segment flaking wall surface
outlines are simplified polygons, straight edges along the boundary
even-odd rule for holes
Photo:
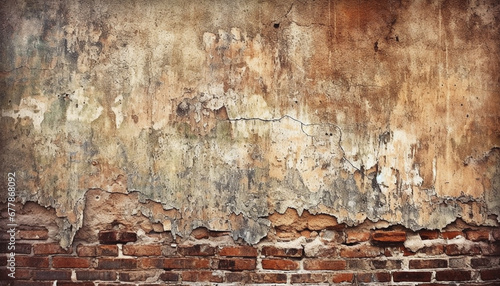
[[[48,1],[5,1],[0,7],[1,171],[17,173],[18,198],[56,209],[61,246],[69,246],[78,230],[95,237],[96,225],[133,225],[184,236],[200,226],[213,231],[229,231],[233,237],[254,245],[269,233],[271,216],[294,208],[298,213],[325,214],[351,226],[370,220],[402,225],[411,229],[440,229],[459,218],[472,225],[497,226],[500,212],[500,4],[496,1]],[[0,192],[0,201],[6,201],[6,191]]]

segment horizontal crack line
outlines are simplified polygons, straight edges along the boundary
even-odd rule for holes
[[[306,136],[313,137],[304,130],[304,126],[321,126],[323,125],[335,127],[339,132],[339,138],[338,145],[342,152],[342,159],[344,160],[356,170],[360,172],[365,173],[364,171],[354,165],[350,160],[346,158],[346,153],[342,145],[342,135],[343,137],[342,129],[338,125],[331,123],[305,123],[296,118],[289,115],[283,115],[282,117],[276,118],[267,119],[255,117],[246,118],[242,117],[238,118],[230,118],[226,120],[230,122],[245,121],[250,121],[273,122],[279,122],[286,118],[287,118],[300,124],[301,126],[301,130]]]

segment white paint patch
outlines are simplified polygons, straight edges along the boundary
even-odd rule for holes
[[[228,114],[231,119],[242,118],[255,118],[267,120],[273,119],[268,105],[264,98],[260,95],[256,94],[252,94],[247,96],[244,100],[230,102],[226,102],[228,109]],[[244,97],[244,95],[241,95],[236,98]]]
[[[396,184],[396,174],[392,171],[393,169],[398,170],[404,185],[407,186],[421,186],[423,182],[423,178],[420,176],[419,167],[414,162],[412,150],[413,146],[418,146],[418,140],[415,135],[408,133],[403,130],[394,130],[392,133],[391,139],[383,149],[382,147],[379,157],[385,156],[386,162],[379,167],[381,172],[377,177],[377,182],[382,185],[390,186]]]
[[[115,98],[114,104],[111,108],[115,115],[116,127],[117,128],[119,128],[124,119],[123,111],[122,106],[123,97],[124,96],[120,95]]]
[[[90,123],[98,118],[103,112],[104,108],[95,101],[84,95],[83,89],[77,89],[71,97],[71,103],[68,107],[66,113],[66,117],[68,122],[73,121],[77,121],[85,123]]]
[[[46,102],[40,100],[34,97],[26,97],[21,99],[21,102],[18,110],[11,109],[7,110],[2,109],[2,117],[10,117],[16,119],[16,120],[24,118],[29,118],[32,120],[35,130],[40,131],[41,129],[41,124],[44,119],[44,114],[47,110],[47,106]]]
[[[384,192],[389,190],[394,186],[397,184],[397,179],[394,173],[392,168],[384,166],[384,167],[380,168],[380,171],[376,178],[377,182],[377,183],[381,188],[382,192]]]

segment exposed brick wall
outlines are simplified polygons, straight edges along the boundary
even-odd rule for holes
[[[95,242],[75,241],[69,249],[61,248],[54,237],[49,236],[47,230],[39,226],[31,230],[25,226],[16,234],[16,279],[8,277],[6,258],[1,260],[0,285],[78,285],[82,286],[99,285],[187,285],[200,283],[209,284],[324,284],[419,285],[500,285],[500,232],[499,228],[467,226],[462,223],[441,231],[433,230],[411,231],[398,226],[376,229],[374,225],[353,227],[339,226],[312,231],[308,235],[289,238],[274,237],[252,246],[233,241],[226,233],[211,232],[202,228],[198,229],[188,238],[175,238],[168,232],[161,233],[125,230],[100,230]],[[8,253],[4,235],[0,247],[1,253]]]

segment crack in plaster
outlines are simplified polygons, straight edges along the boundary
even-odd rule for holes
[[[279,122],[286,118],[287,118],[300,124],[301,130],[306,136],[311,137],[315,137],[309,134],[304,130],[304,126],[331,126],[335,128],[339,131],[339,138],[338,145],[342,152],[342,159],[348,163],[356,170],[363,173],[363,174],[367,175],[362,169],[358,168],[348,159],[347,159],[345,155],[346,153],[341,143],[343,134],[342,130],[340,126],[332,123],[305,123],[298,119],[292,116],[288,115],[283,115],[282,117],[269,119],[253,117],[247,118],[239,117],[241,118],[231,118],[224,120],[229,122],[246,121],[250,121],[273,122]]]

